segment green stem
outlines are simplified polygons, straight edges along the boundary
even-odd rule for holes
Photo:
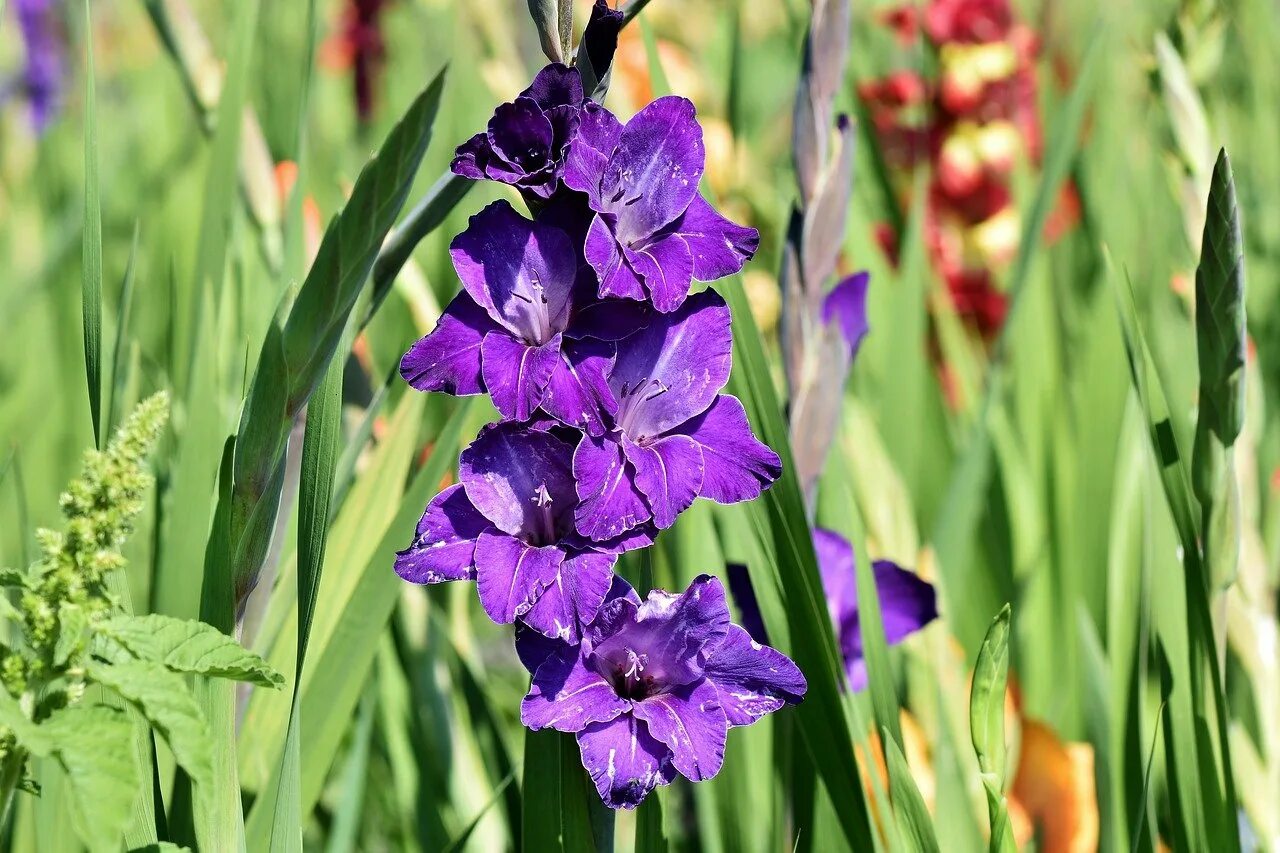
[[[12,752],[0,763],[0,831],[6,826],[14,795],[21,780],[27,757],[26,751],[15,745]]]

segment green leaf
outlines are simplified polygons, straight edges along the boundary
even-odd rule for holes
[[[911,849],[925,853],[936,853],[940,850],[934,829],[933,822],[899,745],[887,729],[882,728],[882,743],[884,748],[889,779],[890,794],[897,819],[906,836],[912,843]]]
[[[86,673],[91,680],[110,688],[134,705],[169,744],[176,760],[198,785],[208,785],[212,774],[212,745],[209,727],[184,678],[175,672],[154,661],[139,660],[109,664],[91,662],[86,668]]]
[[[138,786],[143,782],[133,745],[132,727],[125,711],[101,705],[78,705],[56,712],[38,727],[42,749],[32,748],[32,744],[23,742],[33,754],[53,757],[63,769],[71,796],[70,807],[72,825],[84,844],[94,851],[113,851],[118,849],[120,838],[131,817],[131,809]]]
[[[758,558],[746,561],[771,641],[793,658],[808,679],[809,690],[804,703],[786,713],[794,714],[808,750],[832,800],[849,844],[856,850],[873,849],[872,831],[862,787],[848,782],[859,777],[855,758],[852,723],[843,699],[843,664],[826,604],[806,514],[773,381],[746,296],[735,280],[719,290],[731,307],[735,358],[730,389],[743,403],[755,433],[782,458],[783,476],[759,499],[735,511],[745,513]]]
[[[322,570],[329,526],[331,502],[341,433],[342,387],[345,359],[334,358],[318,391],[309,402],[303,444],[299,489],[297,594],[299,613],[297,627],[297,658],[289,724],[276,790],[264,793],[275,804],[269,845],[273,851],[301,851],[301,795],[300,718],[299,697],[305,658]],[[349,351],[349,337],[340,352]],[[373,716],[362,709],[361,719]],[[366,736],[364,752],[368,752]]]
[[[241,647],[236,641],[206,624],[192,620],[183,620],[159,614],[140,616],[116,616],[102,622],[98,628],[102,633],[118,642],[137,658],[161,664],[166,668],[177,672],[244,681],[267,687],[280,687],[285,679],[259,656]]]
[[[377,155],[362,171],[342,212],[329,226],[310,271],[297,296],[277,343],[269,339],[264,345],[238,431],[233,476],[234,493],[229,521],[229,544],[232,552],[231,579],[238,597],[250,589],[270,543],[282,485],[283,457],[294,415],[300,411],[322,379],[380,248],[404,203],[430,140],[445,79],[442,70],[417,98],[387,138]],[[217,613],[201,613],[216,626],[231,617],[228,608],[220,606]]]
[[[635,853],[666,853],[668,846],[663,827],[663,810],[660,790],[655,790],[637,809],[635,840]]]
[[[88,0],[84,4],[86,53],[85,132],[84,159],[85,169],[84,230],[82,250],[82,306],[83,340],[90,409],[96,446],[102,448],[104,436],[101,401],[102,387],[101,365],[102,351],[102,231],[99,193],[98,148],[94,75],[93,31]]]
[[[107,431],[112,431],[118,426],[125,400],[129,372],[126,368],[125,359],[129,336],[139,237],[139,225],[135,222],[129,255],[123,280],[117,311],[115,338],[111,363],[110,397],[106,425]]]

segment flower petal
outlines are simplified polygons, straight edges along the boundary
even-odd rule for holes
[[[559,360],[551,376],[541,403],[543,410],[564,424],[581,429],[593,435],[602,435],[605,431],[605,414],[611,414],[616,407],[607,383],[607,376],[613,365],[615,348],[612,344],[591,340],[574,341],[569,339],[562,344]]]
[[[610,683],[586,664],[577,648],[568,648],[564,654],[548,657],[538,668],[533,678],[530,690],[521,703],[520,715],[522,724],[534,731],[547,728],[576,733],[593,723],[607,722],[630,710],[631,702],[618,696]]]
[[[694,270],[694,260],[689,247],[680,235],[671,234],[651,243],[641,250],[623,250],[631,265],[642,277],[656,309],[660,312],[666,313],[676,310],[684,301],[689,292]]]
[[[598,294],[602,297],[616,297],[635,300],[645,300],[644,281],[632,267],[619,246],[608,224],[602,215],[597,215],[593,220],[587,234],[584,250],[586,259],[598,276],[599,282]]]
[[[704,464],[700,444],[686,436],[677,435],[656,440],[642,446],[624,438],[624,452],[634,467],[636,485],[649,501],[655,523],[661,530],[670,527],[678,515],[690,506],[701,488]]]
[[[730,376],[732,339],[729,308],[718,294],[709,290],[692,296],[674,313],[656,315],[646,328],[620,342],[609,384],[621,407],[618,417],[619,427],[636,441],[665,434],[708,409]],[[634,398],[629,404],[623,400],[628,395]]]
[[[482,165],[487,155],[488,140],[485,132],[475,135],[458,147],[450,166],[451,171],[455,174],[475,180],[481,180],[486,177]]]
[[[866,304],[869,281],[869,273],[859,272],[844,279],[824,297],[822,305],[823,323],[836,325],[847,346],[850,359],[856,357],[859,348],[869,329],[866,312]]]
[[[846,619],[852,618],[857,613],[857,598],[854,551],[851,544],[840,534],[820,527],[813,530],[813,540],[823,588],[828,604],[828,609],[838,629]]]
[[[887,643],[895,645],[937,617],[936,591],[932,585],[915,574],[888,560],[873,561],[873,569]]]
[[[759,233],[756,229],[736,224],[721,215],[700,195],[695,195],[685,212],[668,230],[681,236],[692,253],[694,279],[701,281],[711,281],[739,272],[747,261],[753,257],[759,245]]]
[[[598,211],[603,209],[599,193],[600,183],[607,165],[617,145],[623,129],[622,125],[610,111],[593,101],[586,101],[581,109],[578,129],[565,160],[564,183],[570,188],[587,194],[591,207]]]
[[[404,355],[400,364],[400,373],[408,384],[420,391],[436,391],[462,396],[482,393],[485,389],[481,368],[481,348],[485,335],[496,328],[495,324],[466,292],[456,295],[441,315],[433,331],[416,342]]]
[[[579,643],[581,626],[591,622],[611,587],[616,555],[586,552],[565,557],[554,582],[546,589],[536,603],[523,617],[525,623],[542,634],[575,644]]]
[[[514,644],[517,655],[521,663],[532,676],[548,658],[554,655],[572,653],[572,647],[562,640],[550,638],[537,631],[518,619],[515,624],[514,635]]]
[[[807,682],[800,670],[789,658],[777,650],[754,641],[744,628],[732,624],[723,642],[712,654],[705,666],[706,676],[717,688],[721,705],[731,726],[746,726],[789,703],[799,703],[807,690]]]
[[[704,653],[711,654],[724,638],[730,623],[729,614],[723,588],[718,580],[703,574],[695,579],[684,593],[676,594],[654,589],[639,607],[626,600],[615,601],[601,607],[594,622],[584,631],[583,647],[598,661],[598,668],[622,673],[635,667],[646,681],[667,689],[695,682],[702,676]]]
[[[489,177],[498,181],[513,182],[542,167],[547,162],[553,140],[553,129],[543,112],[531,98],[517,97],[515,101],[498,105],[488,125],[487,140],[497,156],[486,170]]]
[[[737,398],[729,395],[719,395],[708,410],[680,427],[679,432],[697,441],[701,447],[704,460],[704,474],[699,495],[723,504],[755,499],[781,475],[781,460],[775,452],[757,439],[751,431],[743,406]]]
[[[676,775],[669,748],[651,736],[646,725],[630,714],[622,714],[611,721],[589,725],[577,734],[582,761],[605,805],[611,808],[634,809],[656,786],[669,784]]]
[[[581,439],[573,455],[573,475],[577,481],[578,506],[575,510],[575,527],[580,534],[596,541],[612,539],[649,520],[651,513],[636,485],[620,443],[612,437],[586,435]]]
[[[491,525],[470,503],[460,485],[453,485],[436,495],[427,506],[418,524],[414,541],[407,549],[396,553],[395,570],[399,576],[412,583],[429,584],[455,580],[474,579],[473,555],[477,537]]]
[[[702,131],[696,120],[693,102],[677,96],[666,96],[649,103],[627,123],[619,137],[618,146],[605,169],[600,186],[600,200],[606,210],[618,216],[618,237],[625,244],[633,244],[648,238],[683,213],[696,193],[705,163]]]
[[[452,241],[450,251],[455,269],[466,291],[497,322],[522,339],[532,343],[544,343],[567,325],[578,268],[577,255],[570,237],[558,228],[525,219],[503,199],[489,205],[471,218],[467,228]]]
[[[527,420],[543,402],[551,379],[561,358],[562,337],[558,334],[542,346],[531,346],[513,337],[504,330],[487,333],[482,344],[482,374],[493,403],[505,419]]]
[[[648,724],[650,734],[671,749],[673,763],[677,770],[692,781],[701,781],[714,777],[723,765],[725,744],[729,725],[715,685],[705,679],[670,692],[655,695],[635,703],[632,712],[634,716]]]
[[[546,533],[548,510],[556,528],[568,520],[566,515],[574,503],[576,491],[572,471],[572,447],[551,433],[527,429],[520,424],[506,422],[488,426],[459,456],[459,479],[472,505],[500,530],[510,535],[541,535]]]
[[[561,63],[552,63],[543,67],[537,74],[529,87],[521,93],[521,97],[526,97],[534,101],[543,111],[564,105],[578,105],[582,103],[584,94],[580,75],[577,70]]]
[[[514,537],[499,532],[487,531],[479,536],[475,549],[475,563],[479,596],[486,613],[495,622],[506,624],[523,615],[533,606],[546,588],[554,581],[564,556],[561,550],[553,546],[536,548]]]

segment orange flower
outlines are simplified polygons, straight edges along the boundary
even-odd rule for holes
[[[1035,835],[1039,840],[1038,849],[1047,853],[1080,853],[1097,849],[1099,838],[1099,822],[1095,786],[1093,748],[1086,743],[1063,743],[1046,724],[1023,718],[1018,769],[1008,796],[1010,815],[1018,844],[1027,844]]]

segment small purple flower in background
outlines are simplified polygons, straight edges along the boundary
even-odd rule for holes
[[[63,38],[53,0],[14,0],[14,7],[26,54],[26,59],[19,86],[29,101],[33,127],[38,134],[43,132],[54,118],[61,105],[65,62]]]
[[[540,408],[563,423],[595,433],[603,432],[605,422],[600,402],[608,396],[604,383],[614,357],[614,344],[608,339],[632,332],[639,309],[618,301],[616,309],[597,300],[592,272],[581,261],[568,233],[539,220],[526,220],[506,202],[498,200],[471,218],[469,227],[453,241],[450,251],[463,288],[442,314],[434,330],[414,344],[401,361],[400,372],[407,382],[418,390],[467,395],[488,392],[504,419],[528,420]]]
[[[788,378],[791,385],[790,434],[794,464],[803,492],[811,504],[822,471],[838,431],[844,398],[843,390],[854,360],[869,329],[866,308],[870,279],[867,272],[859,272],[843,279],[813,307],[812,315],[793,310],[787,319],[792,323],[787,346],[799,346],[787,366],[797,371]]]
[[[651,298],[657,311],[670,312],[682,305],[692,280],[709,281],[738,272],[759,246],[759,234],[755,229],[736,225],[717,213],[698,193],[698,184],[704,168],[705,150],[692,102],[670,95],[656,100],[637,113],[625,127],[605,108],[588,100],[583,106],[578,131],[565,162],[564,183],[571,188],[585,193],[595,216],[586,239],[585,255],[600,279],[600,295],[640,300]]]
[[[652,544],[651,531],[633,530],[626,538],[600,543],[585,542],[574,531],[575,484],[571,468],[573,447],[553,434],[510,422],[488,426],[459,457],[459,484],[447,488],[428,503],[411,547],[397,554],[396,572],[410,582],[429,584],[455,580],[476,580],[482,606],[495,623],[511,623],[517,616],[546,635],[577,642],[580,624],[593,618],[610,586],[616,553]]]
[[[731,623],[723,588],[717,579],[704,575],[694,580],[682,595],[653,590],[644,603],[622,579],[616,579],[594,622],[585,628],[580,646],[551,643],[518,628],[516,644],[522,661],[534,677],[521,708],[521,721],[532,730],[548,728],[576,734],[583,762],[605,804],[613,808],[635,808],[655,787],[671,783],[677,772],[696,782],[714,777],[721,768],[728,728],[748,725],[787,704],[799,703],[808,688],[803,675],[791,660],[777,650],[755,643],[744,629]]]
[[[516,186],[527,198],[548,199],[554,194],[563,171],[566,151],[577,130],[584,97],[582,81],[577,70],[558,63],[543,67],[529,87],[513,101],[498,106],[485,132],[477,134],[458,148],[450,169],[457,175],[478,180],[487,179]]]
[[[857,691],[866,688],[867,678],[860,628],[855,571],[855,555],[852,546],[841,535],[818,527],[814,532],[814,543],[829,611],[834,622],[851,689]],[[890,561],[873,561],[873,571],[887,644],[896,644],[937,617],[936,593],[932,585]]]
[[[573,462],[580,502],[575,514],[578,531],[593,539],[609,539],[650,520],[659,528],[667,528],[699,496],[725,504],[754,499],[781,475],[780,457],[753,436],[742,405],[735,397],[719,393],[730,376],[732,342],[729,309],[715,291],[704,291],[689,298],[675,313],[655,315],[647,327],[620,342],[607,384],[609,396],[602,405],[612,414],[613,428],[605,434],[585,436],[577,447]]]

